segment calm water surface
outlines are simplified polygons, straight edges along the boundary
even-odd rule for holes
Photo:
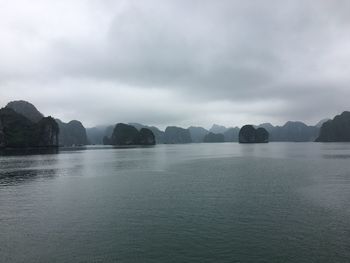
[[[292,143],[273,143],[258,145],[241,145],[233,143],[216,144],[162,145],[149,148],[118,149],[93,147],[80,150],[61,151],[57,154],[23,155],[0,156],[0,262],[342,262],[350,262],[350,144]]]

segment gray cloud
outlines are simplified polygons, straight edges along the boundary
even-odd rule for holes
[[[301,120],[312,123],[347,109],[348,103],[350,76],[347,71],[350,65],[350,22],[349,16],[350,4],[344,0],[321,0],[316,2],[311,0],[283,1],[272,0],[238,1],[183,0],[111,1],[55,1],[33,0],[30,5],[23,0],[14,0],[6,2],[0,12],[0,96],[1,105],[12,99],[26,99],[32,101],[46,114],[52,114],[65,120],[80,119],[89,126],[120,121],[135,121],[163,126],[172,124],[185,125],[191,124],[208,126],[214,122],[232,125],[270,121],[279,124],[289,120]]]

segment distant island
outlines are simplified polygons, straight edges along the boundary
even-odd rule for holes
[[[323,123],[321,127],[319,135],[316,140],[316,142],[350,142],[350,112],[346,111],[341,114],[336,116],[333,120],[329,120]]]
[[[264,128],[261,127],[257,128],[256,128],[252,125],[245,125],[240,129],[239,136],[239,143],[268,143],[269,141],[269,135],[268,131]]]
[[[82,146],[92,144],[119,145],[144,145],[167,144],[206,143],[235,142],[245,143],[288,142],[350,142],[350,112],[345,111],[332,120],[324,119],[314,125],[310,126],[298,121],[288,121],[282,126],[274,126],[268,122],[258,125],[246,125],[241,128],[237,127],[227,127],[215,124],[208,130],[202,127],[194,126],[187,128],[169,126],[163,131],[154,126],[149,126],[137,123],[119,123],[115,125],[109,125],[86,128],[79,120],[73,120],[66,123],[50,116],[46,117],[32,104],[26,101],[21,100],[10,102],[0,110],[0,148],[56,147],[63,146]]]
[[[139,132],[134,126],[122,123],[118,123],[115,127],[113,132],[111,138],[105,139],[106,144],[114,145],[118,146],[129,145],[154,145],[156,144],[155,137],[153,133],[150,129],[145,128],[141,128]]]

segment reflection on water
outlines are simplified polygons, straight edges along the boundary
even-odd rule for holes
[[[57,167],[58,159],[52,151],[46,152],[45,150],[45,154],[40,155],[36,151],[34,155],[29,155],[27,151],[20,153],[18,150],[14,156],[12,151],[9,156],[0,158],[0,186],[10,185],[20,183],[29,180],[41,179],[54,177],[58,171]]]
[[[0,262],[258,262],[348,262],[350,258],[350,168],[349,164],[350,144],[292,143],[247,144],[223,143],[215,144],[162,145],[137,148],[89,147],[60,149],[58,154],[46,153],[32,155],[12,154],[0,157]]]
[[[55,154],[59,153],[59,148],[37,148],[19,149],[14,148],[12,149],[0,149],[0,156],[6,156],[25,155],[34,155],[51,154]]]

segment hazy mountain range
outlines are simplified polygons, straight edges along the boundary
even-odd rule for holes
[[[227,127],[215,124],[208,130],[202,127],[192,126],[186,129],[185,128],[172,126],[168,127],[163,131],[156,127],[144,125],[139,123],[128,123],[137,129],[146,128],[151,129],[155,136],[157,144],[168,143],[166,144],[179,143],[190,143],[213,142],[238,142],[239,127]],[[315,141],[319,133],[320,128],[324,122],[328,121],[328,119],[324,119],[312,127],[301,122],[295,121],[288,121],[282,126],[274,126],[269,123],[265,123],[254,126],[265,128],[269,133],[269,141],[279,141],[302,142]],[[103,136],[108,136],[113,125],[108,126],[99,126],[87,129],[88,138],[91,144],[98,144],[103,141]]]
[[[267,130],[269,134],[269,141],[305,142],[312,141],[350,141],[350,115],[347,111],[331,120],[324,119],[312,126],[303,123],[298,121],[289,121],[281,126],[275,126],[269,123],[265,123],[253,126],[257,128],[261,127]],[[209,129],[192,126],[188,128],[169,126],[163,131],[155,126],[149,126],[138,123],[129,123],[129,125],[134,127],[139,131],[144,128],[151,131],[154,135],[155,140],[157,144],[200,143],[204,142],[208,143],[213,142],[237,142],[240,129],[239,127],[226,127],[221,125],[215,124]],[[60,146],[88,145],[89,144],[109,144],[109,140],[112,136],[114,130],[115,124],[94,127],[86,129],[80,121],[76,120],[65,123],[58,119],[54,119],[59,128],[59,137],[58,141]],[[36,124],[46,117],[30,103],[25,101],[14,101],[7,104],[6,108],[9,109],[28,120],[27,126],[31,123]],[[9,124],[4,120],[15,119],[20,121],[24,118],[14,116],[14,113],[7,111],[2,111],[3,116],[0,116],[0,137],[4,137],[4,127]],[[22,122],[18,127],[26,127]],[[50,137],[55,138],[54,134]]]

